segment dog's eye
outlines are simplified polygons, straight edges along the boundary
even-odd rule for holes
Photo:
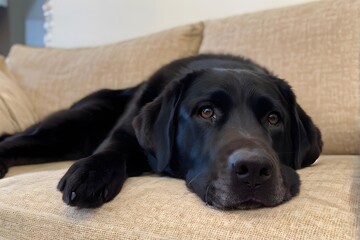
[[[205,119],[207,120],[212,119],[216,117],[215,114],[214,109],[212,107],[208,106],[204,107],[203,106],[200,110],[200,116]]]
[[[270,125],[277,125],[280,121],[280,116],[279,114],[275,112],[272,112],[268,115],[267,120]]]

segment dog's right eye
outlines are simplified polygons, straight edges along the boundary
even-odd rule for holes
[[[271,112],[267,117],[267,121],[270,125],[275,126],[281,121],[279,113],[275,112]]]
[[[216,115],[215,114],[214,108],[213,108],[210,106],[207,106],[200,108],[199,114],[203,119],[210,120],[214,120],[216,119]]]

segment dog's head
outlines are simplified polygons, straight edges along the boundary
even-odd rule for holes
[[[295,170],[312,164],[319,156],[322,146],[320,132],[311,120],[296,102],[294,94],[286,82],[272,76],[259,74],[243,70],[209,69],[190,73],[170,83],[159,97],[144,107],[133,123],[138,140],[148,156],[151,167],[158,173],[163,172],[185,179],[188,187],[207,203],[221,209],[246,209],[264,206],[275,206],[289,199],[298,193],[300,184],[299,178]]]

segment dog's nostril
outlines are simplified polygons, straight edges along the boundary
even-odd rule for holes
[[[260,173],[260,177],[267,177],[271,176],[271,172],[269,168],[263,167],[262,169],[261,167]]]
[[[245,175],[249,173],[249,170],[247,166],[246,165],[242,165],[236,168],[236,174],[239,175]]]

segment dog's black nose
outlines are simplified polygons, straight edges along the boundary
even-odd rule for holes
[[[229,160],[231,164],[232,170],[234,174],[236,179],[238,180],[238,184],[244,184],[250,188],[254,189],[259,187],[271,178],[273,172],[273,168],[270,159],[265,156],[258,151],[254,150],[237,150],[230,156]]]

